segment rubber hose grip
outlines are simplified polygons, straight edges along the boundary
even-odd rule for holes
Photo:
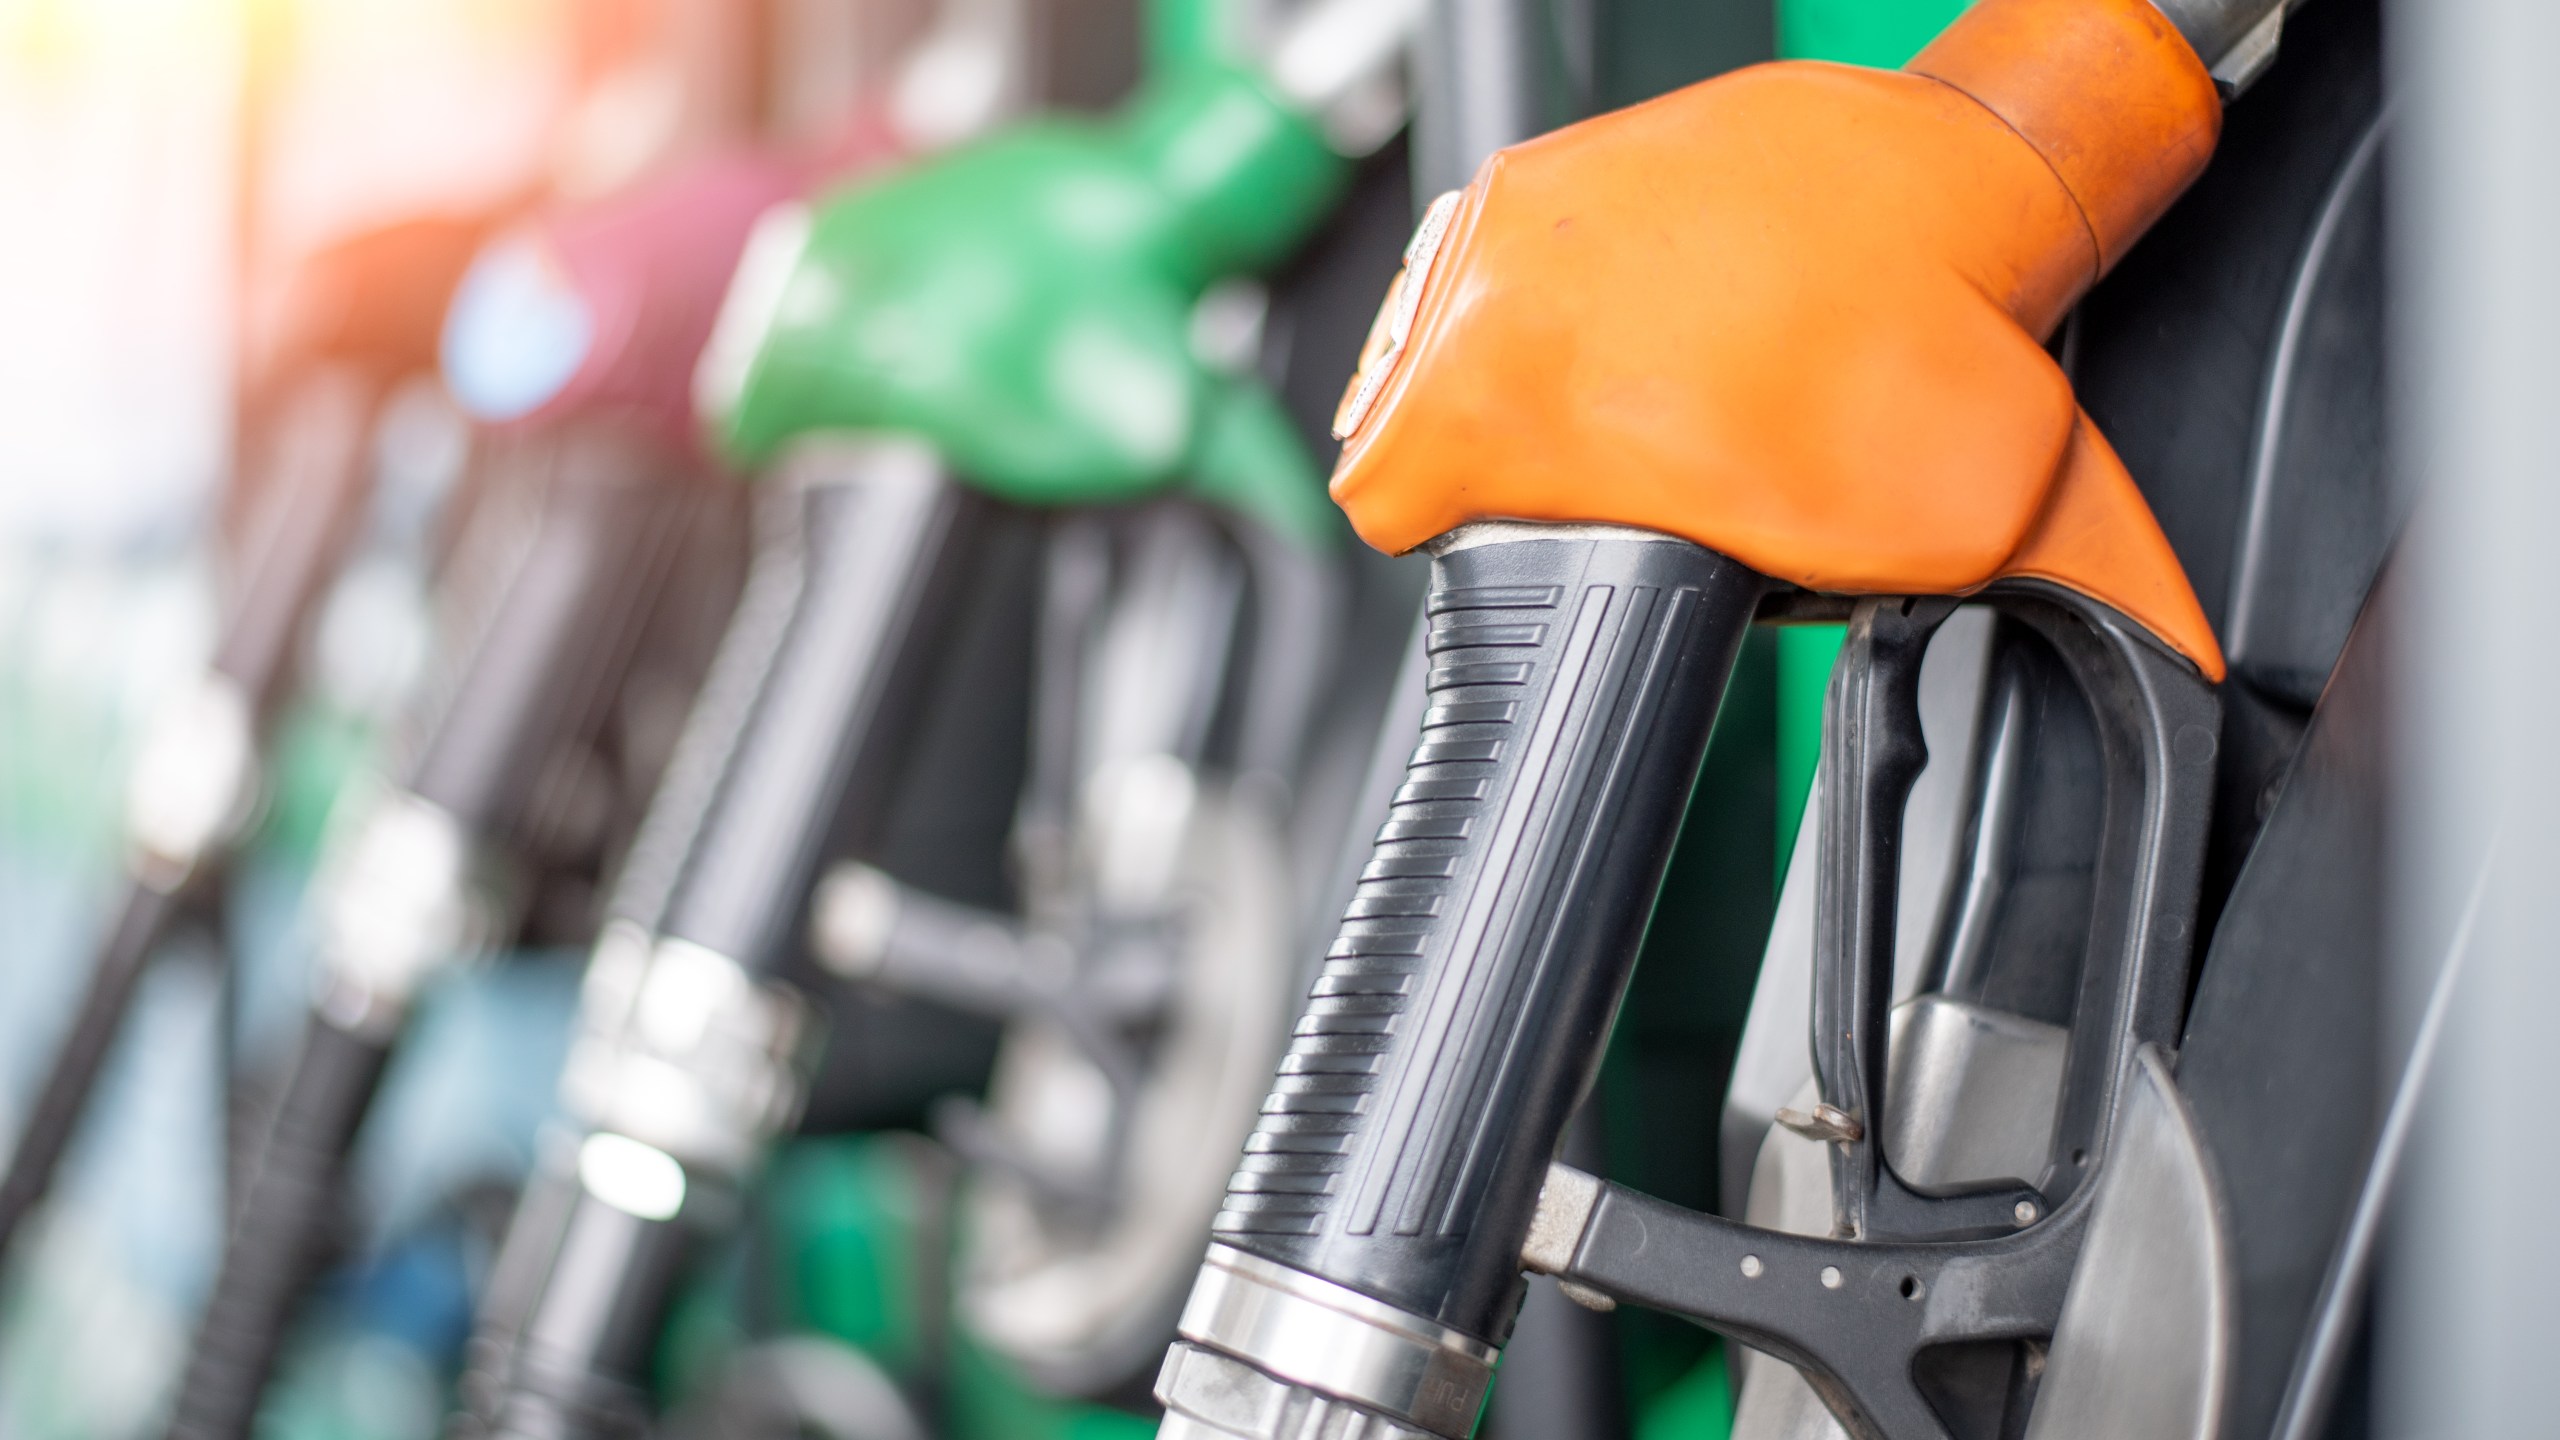
[[[391,1050],[387,1042],[314,1017],[258,1153],[186,1366],[168,1436],[173,1440],[247,1440],[286,1332],[334,1220],[343,1164],[382,1077]]]
[[[1767,581],[1739,564],[1688,543],[1633,531],[1504,529],[1516,538],[1444,551],[1429,592],[1430,700],[1421,737],[1214,1227],[1219,1240],[1497,1344],[1507,1333],[1521,1290],[1519,1255],[1544,1173],[1596,1068],[1675,838],[1726,680]]]

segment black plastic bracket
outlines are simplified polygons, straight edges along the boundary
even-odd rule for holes
[[[1992,1240],[1925,1243],[1861,1242],[1784,1234],[1693,1211],[1614,1185],[1603,1185],[1569,1268],[1559,1277],[1621,1300],[1684,1316],[1795,1365],[1857,1440],[1945,1440],[1949,1431],[1913,1381],[1913,1359],[1922,1349],[1955,1342],[2043,1337],[2054,1330],[2087,1226],[2089,1204],[2071,1205],[2039,1225]]]
[[[1847,1239],[1936,1239],[2004,1233],[2039,1221],[2079,1188],[2103,1151],[2123,1078],[2141,1044],[2173,1046],[2186,995],[2219,724],[2218,699],[2187,662],[2170,656],[2104,605],[2053,585],[2000,586],[1986,597],[2039,632],[2059,653],[2099,722],[2106,797],[2081,986],[2050,1166],[2039,1184],[1925,1194],[1897,1177],[1884,1157],[1886,1045],[1895,948],[1894,920],[1904,802],[1925,759],[1916,708],[1922,653],[1954,605],[1947,600],[1874,600],[1859,603],[1832,687],[1824,743],[1827,774],[1849,778],[1825,788],[1811,1044],[1822,1100],[1854,1122],[1833,1148],[1835,1221]]]
[[[2022,582],[1984,595],[2052,643],[2096,716],[2106,779],[2094,898],[2049,1166],[2038,1182],[1926,1194],[1897,1177],[1884,1154],[1886,1061],[1902,807],[1926,756],[1918,735],[1917,692],[1922,652],[1955,604],[1942,599],[1859,601],[1831,691],[1824,760],[1835,782],[1825,788],[1812,1041],[1818,1086],[1831,1118],[1836,1239],[1789,1235],[1693,1212],[1614,1186],[1602,1186],[1563,1278],[1605,1295],[1686,1316],[1793,1363],[1859,1440],[1943,1440],[1949,1431],[1915,1384],[1912,1365],[1921,1349],[1955,1342],[2042,1338],[2053,1332],[2088,1223],[2097,1172],[2140,1049],[2173,1046],[2184,1008],[2218,734],[2219,698],[2195,671],[2102,604],[2046,584]]]

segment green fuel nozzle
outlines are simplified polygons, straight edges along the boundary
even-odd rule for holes
[[[1267,394],[1193,354],[1193,306],[1212,284],[1276,264],[1317,224],[1342,186],[1348,168],[1316,126],[1249,70],[1197,57],[1155,79],[1116,115],[1099,121],[1047,118],[770,220],[741,267],[696,390],[713,439],[742,464],[764,461],[796,435],[823,430],[901,431],[927,440],[976,485],[1006,498],[1041,504],[1106,502],[1154,492],[1184,476],[1296,529],[1330,523],[1304,455],[1284,460],[1276,447],[1296,444]]]

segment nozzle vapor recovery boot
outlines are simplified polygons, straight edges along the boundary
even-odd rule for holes
[[[388,226],[331,247],[302,266],[287,289],[282,325],[248,408],[247,467],[236,478],[239,542],[215,651],[207,670],[147,732],[125,797],[128,884],[92,959],[86,989],[15,1141],[0,1188],[0,1254],[47,1191],[93,1090],[151,952],[170,926],[212,887],[258,811],[263,766],[315,613],[349,551],[370,499],[370,433],[379,406],[396,384],[433,366],[433,320],[484,228],[478,219],[431,217]]]
[[[1908,1371],[1919,1345],[2050,1335],[2120,1094],[2144,1046],[2174,1042],[2211,780],[2220,649],[2158,525],[2040,342],[2202,168],[2219,130],[2217,86],[2181,32],[2142,0],[1987,0],[1900,73],[1783,63],[1742,72],[1507,150],[1427,214],[1345,399],[1334,494],[1373,545],[1433,552],[1431,703],[1409,772],[1241,1163],[1159,1386],[1169,1436],[1282,1437],[1334,1423],[1360,1434],[1466,1437],[1473,1430],[1530,1267],[1595,1294],[1667,1307],[1798,1363],[1861,1440],[1945,1435]],[[2112,839],[2090,954],[2118,984],[2075,1050],[2064,1124],[2088,1167],[1952,1197],[1914,1194],[1879,1159],[1882,1068],[1899,807],[1917,769],[1917,656],[1958,595],[2012,612],[2059,648],[2108,732]],[[1566,1120],[1593,1078],[1741,632],[1763,610],[1850,615],[1852,640],[1831,696],[1815,1009],[1841,1239],[1806,1241],[1692,1215],[1551,1165]]]

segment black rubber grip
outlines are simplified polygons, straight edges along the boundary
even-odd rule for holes
[[[172,1440],[244,1440],[251,1434],[261,1396],[309,1275],[324,1254],[323,1242],[336,1220],[343,1163],[381,1079],[390,1052],[386,1042],[313,1018],[253,1165],[212,1293],[191,1349],[168,1434]]]
[[[1566,531],[1456,549],[1436,561],[1430,593],[1430,700],[1420,740],[1215,1224],[1218,1239],[1498,1344],[1508,1332],[1522,1289],[1519,1254],[1546,1170],[1596,1067],[1667,863],[1726,680],[1767,581],[1738,564],[1688,543],[1627,532]]]
[[[146,963],[177,909],[176,897],[135,881],[128,884],[123,902],[99,947],[72,1023],[46,1072],[43,1085],[21,1129],[0,1186],[0,1254],[5,1254],[18,1228],[48,1192],[120,1030]]]
[[[459,1409],[445,1431],[450,1440],[623,1440],[645,1434],[651,1422],[650,1367],[662,1332],[665,1306],[697,1247],[696,1198],[689,1195],[685,1214],[652,1220],[621,1211],[586,1191],[570,1162],[546,1166],[528,1185],[512,1221],[468,1353]]]
[[[940,620],[969,576],[982,502],[918,453],[893,451],[802,486],[756,563],[757,610],[737,642],[760,649],[760,664],[720,660],[722,689],[704,696],[694,714],[721,735],[717,745],[688,734],[681,749],[720,760],[717,776],[685,775],[695,793],[667,798],[675,814],[649,821],[642,863],[665,871],[660,933],[704,946],[756,971],[770,970],[798,948],[810,892],[842,813],[875,810],[893,778],[903,735],[942,643]]]

